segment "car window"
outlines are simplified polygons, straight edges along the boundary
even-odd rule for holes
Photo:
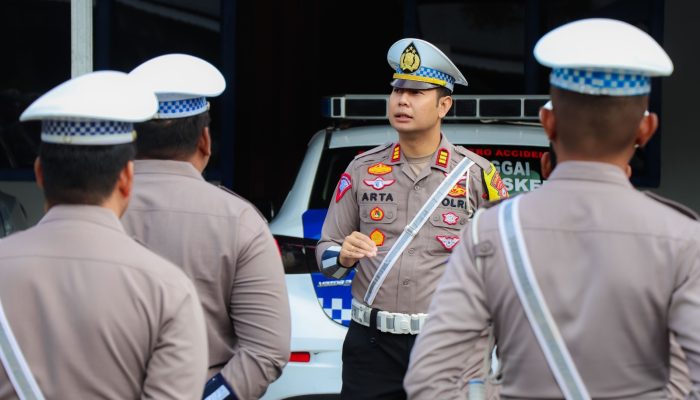
[[[487,145],[471,146],[467,144],[460,144],[468,149],[492,162],[499,172],[506,187],[511,195],[533,190],[542,184],[541,170],[539,160],[542,153],[546,148],[526,146]],[[336,185],[341,175],[355,156],[371,147],[343,147],[339,148],[326,149],[319,166],[312,191],[309,209],[327,208],[333,196]]]

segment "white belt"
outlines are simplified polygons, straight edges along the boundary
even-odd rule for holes
[[[418,334],[422,328],[428,315],[424,313],[413,314],[393,313],[385,311],[378,311],[376,325],[378,330],[389,333],[398,334]],[[351,316],[352,320],[362,325],[369,327],[370,323],[372,308],[361,303],[353,298],[352,303]]]

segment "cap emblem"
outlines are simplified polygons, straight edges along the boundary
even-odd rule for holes
[[[421,59],[419,54],[412,41],[403,51],[400,57],[400,63],[399,68],[405,73],[412,73],[419,69],[421,64]]]

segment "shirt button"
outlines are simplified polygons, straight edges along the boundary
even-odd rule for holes
[[[387,218],[393,218],[393,212],[387,212]]]
[[[406,280],[405,280],[402,282],[403,286],[408,286],[410,282],[407,278]]]
[[[414,248],[409,248],[408,251],[409,254],[412,255],[413,255],[415,251]]]
[[[433,221],[438,221],[439,219],[440,218],[436,215],[434,216],[433,217]]]
[[[414,190],[417,191],[421,190],[421,187],[419,185],[415,185],[417,186],[414,186]]]

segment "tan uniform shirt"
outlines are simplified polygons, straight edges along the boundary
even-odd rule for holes
[[[444,199],[397,261],[380,289],[372,306],[385,311],[404,313],[422,313],[426,311],[438,280],[444,270],[446,259],[459,240],[458,234],[479,204],[508,194],[495,168],[485,159],[463,148],[454,146],[443,136],[439,148],[430,159],[429,166],[417,175],[413,172],[398,144],[389,143],[361,154],[352,161],[338,184],[335,199],[331,202],[316,252],[317,259],[323,273],[330,277],[341,278],[350,270],[334,262],[324,265],[324,260],[337,260],[337,254],[346,236],[356,230],[370,237],[378,246],[377,257],[361,259],[352,285],[353,298],[361,301],[377,268],[395,241],[451,170],[466,156],[476,162],[469,170],[469,177],[458,182]]]
[[[133,197],[123,220],[126,230],[152,250],[180,266],[194,282],[204,309],[208,329],[210,377],[220,371],[241,400],[259,398],[271,382],[278,378],[290,355],[290,313],[282,263],[278,249],[264,219],[248,202],[205,181],[197,170],[188,162],[152,160],[138,160],[135,167],[135,180]]]
[[[205,322],[196,292],[190,280],[176,267],[129,238],[113,212],[98,206],[63,206],[53,206],[37,226],[0,240],[0,298],[13,331],[41,390],[47,399],[200,399],[206,376],[206,344]],[[0,364],[0,399],[15,399],[16,395],[7,375]]]
[[[548,305],[586,386],[594,398],[638,399],[663,398],[669,372],[669,331],[674,332],[687,357],[691,379],[696,386],[700,381],[700,224],[649,198],[632,187],[622,170],[609,164],[586,162],[565,162],[558,165],[547,184],[536,191],[522,196],[520,214],[525,240],[536,277]],[[544,399],[562,397],[514,289],[505,261],[498,230],[496,207],[485,212],[479,223],[479,245],[472,247],[470,229],[463,230],[463,240],[455,250],[429,310],[430,316],[414,347],[405,386],[411,399],[464,398],[454,386],[479,332],[493,321],[503,368],[502,397]],[[477,271],[474,260],[477,256],[483,259],[483,269]]]

